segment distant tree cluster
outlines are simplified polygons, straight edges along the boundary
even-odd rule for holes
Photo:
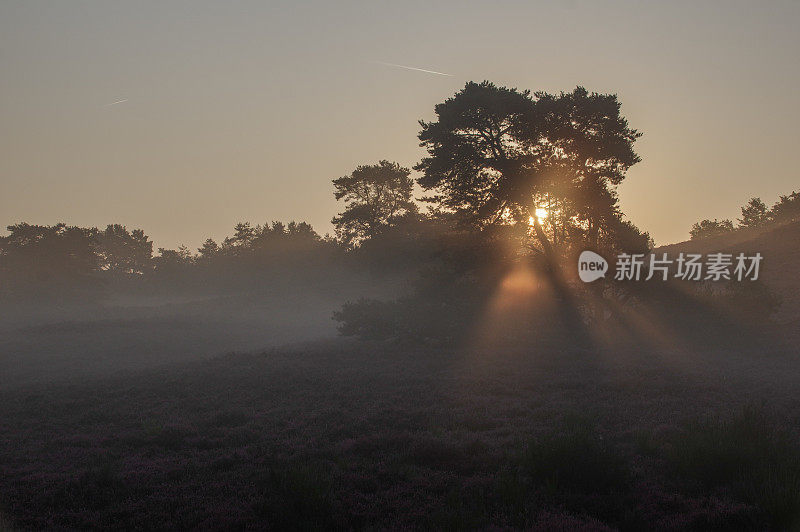
[[[194,254],[185,245],[175,249],[158,248],[158,255],[153,255],[153,243],[142,229],[129,230],[120,224],[108,225],[104,230],[71,226],[61,223],[51,226],[33,225],[21,223],[8,226],[9,236],[0,237],[0,296],[21,298],[62,297],[95,297],[111,284],[129,281],[168,279],[189,275],[200,270],[215,271],[221,276],[245,264],[253,270],[253,263],[270,261],[272,267],[289,262],[294,258],[335,246],[333,242],[323,239],[306,222],[273,222],[262,226],[240,223],[235,226],[233,235],[225,239],[221,246],[209,238]]]
[[[0,238],[0,294],[9,295],[43,296],[49,294],[66,294],[83,291],[94,283],[101,272],[111,275],[124,274],[142,274],[151,267],[152,243],[141,230],[129,231],[121,225],[110,225],[104,230],[71,226],[61,223],[51,226],[33,225],[25,223],[19,223],[6,227],[10,234]]]
[[[692,240],[707,238],[735,231],[737,229],[759,227],[767,225],[789,222],[800,218],[800,193],[793,191],[790,195],[780,195],[778,200],[770,209],[759,197],[753,197],[741,209],[741,215],[736,226],[730,219],[716,220],[705,219],[694,224],[690,230],[690,236]]]

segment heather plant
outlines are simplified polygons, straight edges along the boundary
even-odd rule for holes
[[[694,482],[703,489],[728,491],[738,498],[755,506],[763,519],[776,529],[793,529],[800,525],[800,441],[785,426],[777,423],[770,412],[748,405],[730,418],[694,421],[666,449],[665,455],[668,463],[678,475]]]
[[[334,487],[329,473],[325,468],[315,464],[303,464],[284,463],[269,466],[257,472],[253,481],[253,486],[256,497],[253,508],[257,518],[270,530],[328,530],[341,527],[341,517],[337,514],[334,496]]]
[[[563,502],[569,509],[612,520],[619,517],[618,500],[627,490],[630,482],[629,459],[622,451],[600,435],[591,422],[579,417],[568,417],[562,425],[555,430],[530,442],[520,458],[520,472],[522,481],[539,486],[546,500]]]

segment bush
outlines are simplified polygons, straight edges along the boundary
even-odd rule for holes
[[[733,232],[734,228],[732,221],[727,219],[719,220],[716,219],[712,220],[705,219],[694,224],[690,230],[690,234],[691,240],[695,240],[717,236],[728,233]]]
[[[397,336],[399,332],[399,324],[397,320],[398,303],[394,302],[386,302],[363,298],[355,302],[346,302],[340,310],[334,312],[333,319],[341,323],[337,328],[340,334],[344,336],[354,336],[367,340],[384,340]]]

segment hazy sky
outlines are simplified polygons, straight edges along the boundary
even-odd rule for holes
[[[99,226],[114,222],[143,228],[159,246],[199,245],[205,237],[222,238],[237,221],[307,220],[322,234],[337,210],[330,181],[360,165],[384,158],[412,166],[423,154],[417,140],[418,119],[432,119],[434,105],[455,93],[470,79],[546,91],[570,90],[579,84],[595,91],[618,93],[630,124],[645,133],[636,146],[644,161],[632,169],[620,189],[622,209],[661,244],[686,239],[690,224],[704,217],[737,217],[738,206],[754,195],[770,203],[800,186],[797,158],[800,148],[798,90],[800,83],[800,2],[459,2],[268,3],[264,2],[0,1],[0,225],[21,221]],[[381,61],[451,74],[446,76],[388,66]]]

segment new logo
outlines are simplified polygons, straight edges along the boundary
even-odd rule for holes
[[[581,280],[586,283],[592,282],[604,276],[608,269],[608,262],[601,256],[594,252],[586,250],[581,253],[578,260],[578,273]]]

